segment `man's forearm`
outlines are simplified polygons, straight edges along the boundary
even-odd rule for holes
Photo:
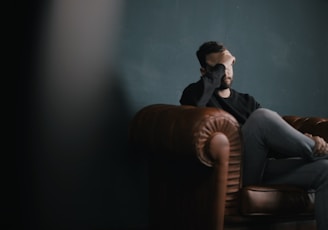
[[[189,87],[184,91],[182,96],[180,100],[180,103],[184,105],[192,105],[202,107],[206,106],[207,104],[210,100],[216,88],[220,87],[222,77],[223,77],[225,72],[225,68],[223,64],[219,64],[213,72],[205,73],[207,74],[203,75],[201,80],[193,85]]]

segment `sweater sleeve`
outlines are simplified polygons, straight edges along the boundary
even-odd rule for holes
[[[222,77],[224,76],[225,72],[225,66],[221,64],[218,64],[215,68],[215,70],[202,76],[200,80],[198,82],[190,84],[190,85],[185,88],[181,97],[180,102],[183,105],[191,105],[201,107],[205,107],[211,98],[216,88],[220,87]]]

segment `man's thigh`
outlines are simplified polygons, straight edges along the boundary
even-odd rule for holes
[[[317,189],[320,184],[315,183],[324,175],[322,174],[327,174],[327,164],[328,160],[319,160],[310,162],[305,160],[301,158],[293,158],[291,159],[286,159],[268,160],[266,167],[264,172],[263,183],[268,184],[288,184],[297,186],[301,187],[305,189]]]

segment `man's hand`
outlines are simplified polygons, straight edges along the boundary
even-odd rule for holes
[[[219,54],[221,54],[219,58],[220,58],[219,63],[225,65],[226,68],[234,64],[235,62],[235,58],[236,57],[232,56],[232,54],[227,50],[224,51]]]
[[[328,155],[328,143],[322,138],[318,136],[314,136],[310,134],[306,133],[305,134],[305,135],[312,139],[315,143],[314,154],[317,156],[321,156]]]
[[[209,66],[212,67],[216,66],[218,64],[222,64],[227,68],[233,64],[234,64],[235,60],[236,60],[234,56],[232,56],[232,55],[228,50],[224,50],[224,51],[216,53],[212,53],[207,56],[206,61]]]

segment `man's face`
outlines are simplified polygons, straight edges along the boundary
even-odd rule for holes
[[[233,66],[234,62],[229,65],[226,65],[225,72],[225,74],[221,80],[221,88],[223,89],[230,88],[233,80]],[[216,52],[218,53],[212,53],[207,55],[206,60],[207,64],[211,66],[215,66],[217,64],[222,63],[222,53],[220,52]],[[230,55],[230,51],[226,50],[222,52],[229,52]]]

